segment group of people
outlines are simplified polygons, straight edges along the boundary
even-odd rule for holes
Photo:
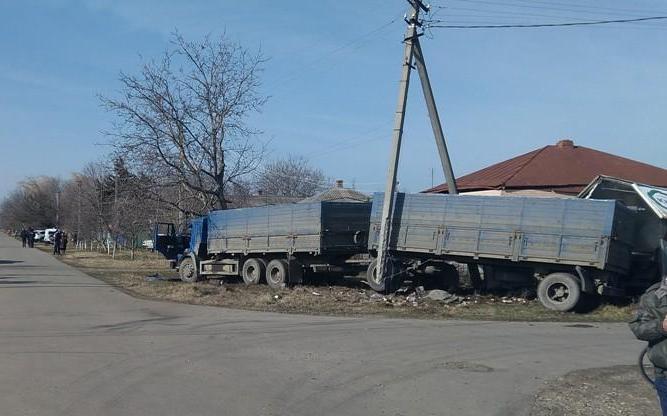
[[[67,247],[69,238],[67,233],[60,229],[58,229],[50,236],[49,240],[53,245],[53,254],[58,255],[65,254]],[[22,247],[28,247],[32,248],[34,247],[36,231],[31,227],[27,228],[23,228],[20,232],[20,236],[22,243]],[[76,239],[76,233],[75,236]]]
[[[68,234],[59,229],[53,234],[53,254],[58,255],[65,254],[67,248],[68,240]]]
[[[20,235],[22,242],[22,247],[27,247],[34,248],[35,233],[34,229],[31,227],[27,228],[29,229],[25,229],[25,228],[21,230]]]

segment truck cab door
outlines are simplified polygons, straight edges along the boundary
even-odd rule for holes
[[[154,229],[153,250],[160,253],[170,260],[175,260],[178,253],[178,243],[174,225],[173,223],[156,223]]]

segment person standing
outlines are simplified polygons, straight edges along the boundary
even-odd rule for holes
[[[20,233],[22,242],[22,247],[24,248],[27,246],[28,234],[27,230],[24,228],[22,228]]]
[[[655,284],[648,288],[641,297],[634,318],[629,324],[631,331],[640,340],[648,342],[647,351],[647,356],[655,368],[655,385],[663,416],[667,416],[667,241],[662,240],[658,255],[660,259],[661,282]]]
[[[32,227],[29,227],[27,231],[27,235],[28,245],[30,248],[34,248],[35,231],[34,230]]]
[[[61,254],[60,250],[62,241],[62,234],[61,230],[57,229],[54,235],[53,246],[53,254],[55,255],[59,255]]]
[[[61,254],[63,254],[63,256],[66,252],[68,241],[68,237],[67,233],[63,232],[62,235],[61,250]]]

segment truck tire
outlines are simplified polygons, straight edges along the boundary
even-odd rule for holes
[[[241,276],[243,280],[246,285],[254,285],[259,284],[263,277],[265,273],[266,269],[266,263],[264,260],[256,258],[249,258],[244,262],[242,267]]]
[[[193,283],[200,280],[200,277],[195,263],[191,257],[185,257],[181,262],[179,266],[179,275],[181,280],[188,283]]]
[[[288,266],[286,260],[275,259],[270,261],[266,267],[266,281],[269,286],[274,289],[278,289],[283,288],[286,286],[288,271]]]
[[[377,259],[373,259],[367,268],[366,281],[371,288],[373,290],[377,292],[393,292],[399,287],[402,282],[403,277],[400,273],[401,268],[400,263],[393,259],[389,258],[386,264],[388,268],[387,275],[391,277],[383,279],[381,282],[377,281]]]
[[[580,284],[576,276],[568,273],[552,273],[545,277],[538,285],[537,291],[538,297],[543,306],[549,309],[557,311],[565,312],[574,310],[581,301],[582,297]]]

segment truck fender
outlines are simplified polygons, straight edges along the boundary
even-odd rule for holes
[[[576,271],[580,281],[582,293],[597,294],[597,290],[592,278],[586,274],[584,269],[580,266],[576,266]]]
[[[178,264],[179,268],[183,260],[187,258],[191,258],[195,266],[198,273],[201,273],[200,268],[199,260],[195,253],[194,253],[187,251],[180,255],[179,254]]]

